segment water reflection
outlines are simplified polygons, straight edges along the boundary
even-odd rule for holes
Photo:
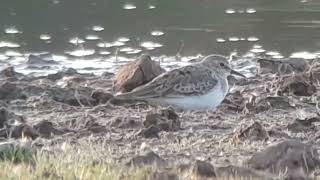
[[[41,34],[40,37],[41,40],[50,40],[51,38],[51,36],[47,34]]]
[[[6,47],[9,48],[16,48],[20,47],[20,45],[16,43],[5,41],[0,41],[0,48]]]
[[[160,36],[164,35],[164,32],[160,31],[155,30],[157,31],[152,31],[151,34],[153,36]]]
[[[296,52],[290,55],[292,56],[289,57],[293,58],[297,58],[310,59],[314,59],[319,57],[320,53],[320,52],[315,53],[305,52]]]
[[[85,39],[84,41],[83,39],[78,37],[73,37],[75,38],[71,38],[69,41],[69,43],[74,44],[76,45],[85,43]]]
[[[66,53],[72,56],[80,57],[92,55],[96,52],[95,51],[94,49],[75,49],[77,50],[70,51],[66,51]]]
[[[140,46],[145,48],[149,50],[152,50],[156,48],[162,47],[163,45],[159,43],[149,41],[144,41],[146,42],[142,42],[140,45]]]
[[[13,26],[14,27],[9,27],[4,30],[5,33],[8,34],[16,34],[23,33],[17,29],[17,28]]]
[[[130,41],[130,39],[126,37],[119,37],[117,41],[122,42],[126,42]]]
[[[104,30],[104,27],[96,25],[92,27],[92,30],[95,31],[99,32]]]
[[[100,37],[96,35],[88,35],[84,38],[87,40],[96,40],[100,39]]]
[[[116,69],[122,62],[133,60],[142,53],[148,53],[157,59],[162,59],[163,65],[170,68],[187,63],[192,58],[213,53],[228,55],[235,50],[245,59],[260,56],[269,56],[275,58],[293,57],[314,58],[319,56],[320,42],[319,30],[320,26],[320,2],[304,0],[298,1],[287,0],[266,2],[262,0],[250,1],[227,0],[207,1],[183,0],[171,1],[167,0],[159,1],[153,0],[141,1],[137,0],[111,1],[94,0],[90,1],[33,0],[31,4],[20,0],[10,0],[1,3],[0,12],[0,26],[2,33],[0,40],[0,69],[6,63],[16,65],[25,63],[26,56],[31,53],[48,52],[52,54],[55,60],[59,59],[62,68],[67,61],[76,62],[80,60],[81,69],[88,71],[98,67],[90,64],[99,62],[93,58],[103,60],[103,64],[99,63],[99,68],[112,71]],[[67,66],[73,66],[73,62]]]
[[[129,3],[126,4],[124,4],[123,9],[129,10],[138,8],[134,5]]]

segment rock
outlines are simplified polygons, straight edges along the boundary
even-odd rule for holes
[[[257,102],[258,107],[264,107],[263,109],[269,109],[270,107],[276,109],[285,109],[283,110],[293,109],[294,106],[290,103],[289,98],[285,96],[267,96],[269,97],[263,98]],[[264,106],[268,106],[268,108],[267,108]]]
[[[85,79],[87,78],[81,75],[77,74],[75,75],[65,76],[61,79],[56,82],[59,86],[64,88],[68,87],[66,88],[71,88],[79,86],[80,83],[87,84],[85,83],[87,79]]]
[[[271,137],[281,139],[293,139],[292,137],[287,134],[287,133],[282,130],[284,129],[278,128],[272,128],[268,131],[269,137]]]
[[[179,179],[178,175],[173,172],[164,171],[162,172],[154,172],[149,175],[148,174],[147,180],[179,180]]]
[[[13,66],[9,66],[11,67],[8,67],[4,69],[0,72],[0,79],[4,79],[9,80],[9,79],[13,80],[17,80],[18,77],[23,76],[20,74],[15,72],[15,71]]]
[[[227,107],[229,109],[235,111],[240,112],[245,108],[246,102],[245,98],[241,95],[240,91],[237,91],[233,93],[229,93],[223,101],[223,102]]]
[[[216,179],[216,175],[214,167],[209,163],[207,162],[197,160],[192,169],[192,179],[197,180],[214,180]]]
[[[30,54],[32,55],[29,55],[27,63],[28,65],[27,67],[30,69],[44,70],[48,70],[52,68],[53,64],[54,65],[60,64],[59,63],[53,60],[52,56],[48,58],[42,57],[36,55]]]
[[[22,92],[21,88],[17,87],[17,85],[16,84],[5,81],[1,83],[0,84],[0,100],[7,100],[22,99],[26,99],[26,97]]]
[[[261,112],[262,112],[266,111],[270,109],[270,105],[267,101],[266,98],[262,97],[259,97],[255,95],[250,95],[252,96],[248,99],[248,103],[247,101],[245,105],[245,110],[247,110],[249,112],[253,112],[257,114]]]
[[[242,128],[234,135],[233,140],[235,142],[243,141],[248,139],[252,141],[262,140],[263,141],[267,140],[269,137],[268,133],[262,125],[258,122],[255,122],[250,125],[244,128]]]
[[[18,124],[20,125],[16,125],[6,128],[0,130],[0,137],[9,138],[13,138],[17,139],[22,138],[32,139],[33,140],[40,136],[39,135],[39,134],[34,128],[27,124]]]
[[[311,78],[307,78],[301,75],[294,75],[294,76],[287,78],[286,78],[283,80],[280,93],[291,93],[297,96],[310,96],[317,92],[317,90],[310,79]]]
[[[64,131],[58,129],[54,127],[53,123],[49,121],[43,120],[45,121],[42,121],[33,126],[36,131],[38,132],[41,137],[48,138],[52,136],[53,135],[60,135],[64,134]]]
[[[110,72],[106,71],[107,72],[103,72],[101,75],[101,77],[106,78],[110,78],[116,74]]]
[[[67,76],[76,75],[74,74],[79,74],[76,70],[72,68],[68,68],[54,74],[50,74],[46,77],[44,77],[52,81],[56,81],[63,78],[63,77]]]
[[[91,97],[91,89],[83,87],[77,87],[77,89],[73,88],[60,88],[54,87],[46,90],[46,93],[53,98],[53,100],[67,104],[73,106],[94,106],[98,104],[96,100]]]
[[[310,132],[316,130],[316,128],[314,124],[312,123],[316,122],[320,122],[320,118],[318,117],[312,117],[314,118],[303,119],[305,120],[297,119],[292,123],[287,126],[287,129],[295,133],[302,132]]]
[[[305,59],[299,58],[291,58],[289,59],[276,60],[270,59],[258,59],[257,61],[259,64],[259,73],[275,73],[286,74],[294,72],[300,73],[305,71],[309,68],[309,64],[308,63]]]
[[[152,166],[163,167],[167,165],[167,162],[158,155],[152,151],[151,151],[143,155],[139,155],[130,159],[128,163],[125,164],[128,166],[134,166],[139,167],[148,166]]]
[[[100,104],[104,104],[108,102],[112,97],[113,99],[113,95],[111,93],[103,91],[104,90],[96,90],[92,92],[91,97],[96,100],[97,103]]]
[[[307,176],[315,170],[315,168],[319,167],[319,155],[316,149],[309,145],[297,141],[291,140],[293,141],[285,141],[273,146],[271,146],[262,151],[257,153],[250,158],[247,163],[249,167],[253,168],[257,170],[261,170],[276,174],[285,173],[288,179],[296,179],[307,178]]]
[[[5,125],[8,120],[8,112],[5,108],[1,107],[0,110],[0,128],[4,128]]]
[[[150,127],[143,129],[140,131],[139,130],[138,136],[141,136],[145,138],[160,138],[158,134],[161,130],[157,127],[151,126]]]
[[[165,70],[161,68],[159,64],[154,61],[151,60],[150,56],[146,55],[141,55],[139,59],[126,65],[119,70],[115,77],[113,89],[114,89],[114,92],[128,92],[132,90],[137,87],[147,83],[156,77],[164,72],[165,72]]]
[[[292,109],[293,106],[291,105],[289,100],[288,97],[272,96],[270,96],[266,98],[266,100],[272,108],[279,109]]]
[[[291,102],[289,98],[286,96],[268,96],[266,97],[262,95],[258,96],[252,96],[246,104],[245,106],[247,111],[258,113],[266,111],[272,108],[275,109],[291,110],[294,109],[295,105],[295,104]]]
[[[30,138],[34,140],[35,139],[39,136],[38,132],[32,127],[26,124],[22,124],[20,125],[14,126],[10,128],[10,134],[11,136],[9,137],[16,138]]]
[[[144,122],[143,123],[144,126],[148,128],[149,127],[153,126],[157,127],[162,131],[176,131],[180,129],[181,128],[180,125],[179,116],[171,109],[164,109],[159,112],[161,113],[149,113],[147,114]]]
[[[313,83],[318,84],[316,83],[320,83],[320,64],[319,62],[315,62],[313,66],[310,73],[310,78],[311,78]]]
[[[46,59],[39,56],[33,55],[34,54],[30,54],[28,58],[27,64],[31,65],[35,65],[39,66],[44,65],[54,65],[59,63],[55,61],[54,61],[51,56],[51,59]]]

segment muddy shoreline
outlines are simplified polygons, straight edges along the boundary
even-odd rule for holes
[[[107,152],[108,158],[100,160],[126,165],[141,166],[156,164],[160,172],[167,172],[169,168],[173,169],[185,167],[186,170],[174,171],[174,177],[184,179],[185,172],[205,177],[214,177],[230,171],[237,171],[240,176],[252,176],[260,179],[278,177],[279,171],[284,167],[290,167],[286,175],[293,179],[311,177],[320,178],[318,169],[320,164],[319,158],[313,153],[309,154],[319,147],[320,113],[319,107],[320,95],[320,66],[318,61],[306,62],[308,66],[294,61],[259,60],[259,72],[255,76],[245,79],[236,79],[230,78],[230,91],[223,103],[217,110],[208,113],[198,112],[176,112],[170,109],[156,109],[143,103],[135,103],[113,104],[107,101],[112,98],[114,74],[108,73],[98,76],[91,74],[82,74],[73,69],[67,69],[55,74],[39,77],[28,76],[15,72],[14,68],[10,67],[0,72],[0,133],[2,144],[10,141],[19,142],[23,139],[30,141],[30,148],[36,151],[59,149],[65,143],[75,146],[79,146],[84,142],[94,142]],[[268,152],[256,155],[274,145],[277,150]],[[283,141],[285,145],[275,146]]]

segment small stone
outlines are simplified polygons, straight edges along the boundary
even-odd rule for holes
[[[316,83],[320,83],[320,63],[318,62],[319,63],[315,63],[312,68],[311,70],[310,77],[312,80],[312,82],[316,84]]]
[[[73,106],[93,106],[97,105],[97,104],[96,100],[91,97],[91,89],[84,87],[78,87],[77,89],[71,88],[60,88],[54,87],[46,90],[46,92],[50,97],[51,95],[52,99],[58,102],[60,102]]]
[[[104,104],[108,102],[113,96],[112,94],[108,92],[104,92],[103,90],[96,90],[92,92],[91,97],[97,101],[99,105],[100,104]]]
[[[34,129],[39,133],[41,137],[48,138],[52,136],[50,135],[61,135],[65,133],[63,131],[56,128],[54,126],[52,122],[44,120],[44,121],[39,122],[38,124],[34,125]]]
[[[207,162],[197,160],[193,167],[192,172],[192,179],[196,180],[201,179],[212,180],[216,179],[216,175],[214,167],[209,163]]]
[[[144,126],[148,128],[148,127],[153,126],[157,127],[162,131],[176,131],[180,129],[181,128],[180,126],[181,124],[179,120],[179,116],[171,109],[164,109],[159,112],[161,113],[152,113],[152,112],[147,114],[144,122],[143,123]]]
[[[5,108],[1,107],[0,110],[0,128],[3,128],[8,120],[8,112]]]
[[[274,96],[270,96],[266,98],[266,101],[270,104],[272,108],[281,109],[292,109],[292,105],[290,103],[289,99],[286,97]]]
[[[318,117],[312,117],[314,118],[303,119],[305,120],[297,119],[292,123],[287,126],[287,129],[295,133],[302,132],[310,132],[316,130],[316,128],[314,124],[312,123],[316,122],[320,122],[320,118]]]
[[[291,93],[297,96],[312,96],[315,92],[316,94],[317,90],[315,86],[310,79],[301,75],[297,75],[287,78],[285,78],[282,83],[284,84],[281,87],[281,93]]]
[[[142,124],[139,120],[139,122],[135,120],[128,118],[120,117],[116,117],[111,120],[110,125],[111,127],[115,127],[125,129],[130,129],[141,128],[142,126]]]
[[[292,141],[285,141],[273,146],[271,146],[262,151],[257,153],[250,158],[247,163],[249,166],[257,170],[265,171],[276,174],[285,173],[288,179],[298,179],[305,178],[315,170],[315,168],[319,167],[320,163],[319,155],[316,149],[309,145],[302,143],[298,141],[290,140]]]
[[[101,77],[108,78],[112,77],[113,75],[114,77],[114,73],[109,72],[105,71],[107,72],[103,72],[101,75]]]
[[[15,126],[11,127],[8,134],[9,134],[9,137],[14,138],[31,138],[33,140],[39,137],[39,133],[32,127],[27,124],[22,124]]]
[[[252,98],[246,104],[246,108],[249,112],[250,111],[257,113],[263,112],[268,110],[271,108],[276,109],[280,109],[289,110],[294,109],[295,104],[293,104],[287,96],[268,96],[266,97],[262,95],[260,97],[258,96],[252,96]]]
[[[61,79],[66,76],[69,76],[74,75],[79,73],[74,69],[72,68],[68,68],[54,74],[49,74],[46,78],[52,81],[56,81],[60,79]]]
[[[16,80],[18,76],[18,73],[16,73],[13,66],[9,66],[11,67],[8,67],[4,69],[0,72],[0,79],[9,79]]]
[[[55,64],[59,64],[56,61],[52,60],[47,60],[38,56],[32,54],[30,55],[29,55],[28,59],[27,64],[34,65],[38,65],[36,66],[42,65],[46,65],[51,64],[49,65]]]
[[[259,64],[259,73],[273,73],[288,74],[294,72],[300,73],[305,71],[307,70],[309,66],[308,62],[304,59],[300,58],[291,58],[289,59],[278,60],[268,59],[258,59],[257,61]]]
[[[90,134],[93,134],[106,133],[108,130],[106,127],[96,122],[88,126],[84,129],[82,131],[86,132],[90,132]]]
[[[26,99],[26,97],[22,92],[21,88],[20,88],[15,84],[7,81],[3,81],[5,82],[0,83],[0,100],[9,100],[22,99]]]
[[[158,155],[152,151],[151,151],[143,155],[139,155],[130,159],[128,163],[125,164],[128,166],[134,166],[139,167],[148,166],[152,166],[163,167],[167,165],[167,162]]]
[[[160,129],[158,127],[150,126],[150,127],[143,129],[137,134],[140,136],[141,136],[145,138],[160,138],[159,135]]]
[[[115,77],[113,89],[114,89],[114,92],[128,92],[132,90],[137,87],[147,83],[165,71],[163,68],[161,68],[159,64],[154,61],[152,61],[150,56],[146,55],[141,55],[139,59],[126,65],[122,67],[116,75]]]
[[[245,108],[246,102],[245,98],[241,95],[240,91],[237,91],[233,93],[229,93],[223,101],[223,102],[227,107],[229,109],[235,111],[240,112]]]
[[[255,122],[250,125],[244,128],[242,128],[237,132],[233,138],[233,141],[237,142],[239,141],[243,141],[247,139],[254,141],[260,140],[264,141],[268,139],[269,137],[268,133],[263,126],[259,122]]]

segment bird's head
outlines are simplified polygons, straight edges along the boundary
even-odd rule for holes
[[[202,61],[201,60],[202,65],[203,65],[211,69],[213,69],[226,75],[227,76],[229,76],[231,74],[237,75],[242,77],[246,77],[244,75],[232,69],[229,63],[227,58],[223,56],[219,55],[209,55],[205,57],[204,57]]]

